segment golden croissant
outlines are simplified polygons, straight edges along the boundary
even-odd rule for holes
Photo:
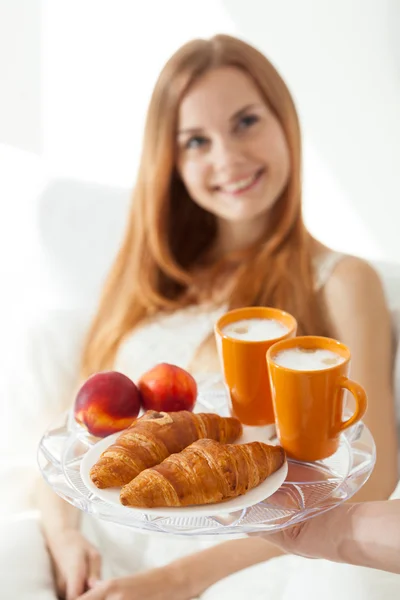
[[[120,500],[123,505],[146,508],[163,507],[179,507],[215,503],[234,498],[256,487],[285,463],[285,453],[282,447],[268,445],[261,442],[255,442],[239,445],[225,445],[209,439],[202,439],[195,442],[181,452],[168,457],[160,464],[144,471],[121,489]]]
[[[104,451],[97,462],[90,470],[91,481],[99,488],[105,488],[124,485],[129,482],[144,470],[160,463],[171,454],[179,452],[200,438],[210,438],[227,444],[234,441],[242,434],[242,425],[238,419],[231,417],[224,418],[212,413],[204,413],[194,414],[189,411],[182,411],[167,413],[150,410],[137,420],[117,438],[117,440]]]

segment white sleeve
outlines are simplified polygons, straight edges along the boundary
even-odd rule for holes
[[[80,361],[84,339],[89,322],[89,317],[87,313],[70,310],[50,311],[28,323],[16,323],[6,328],[10,333],[0,340],[0,421],[2,425],[0,432],[0,473],[1,477],[0,506],[1,514],[32,508],[30,493],[33,482],[39,473],[36,458],[38,444],[43,433],[59,414],[72,405],[77,388]]]

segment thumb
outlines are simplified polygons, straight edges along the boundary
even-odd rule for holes
[[[305,534],[304,531],[306,527],[306,522],[301,522],[303,523],[296,524],[277,532],[272,533],[268,532],[261,533],[250,533],[250,537],[261,537],[267,541],[277,546],[284,551],[297,554],[300,547],[304,541]]]
[[[322,529],[319,525],[318,517],[301,522],[270,535],[267,539],[280,548],[287,552],[310,558],[317,558],[319,555],[319,549],[320,541],[325,538],[321,534]]]

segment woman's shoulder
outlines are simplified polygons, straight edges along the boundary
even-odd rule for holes
[[[325,288],[339,287],[341,288],[351,286],[353,289],[373,285],[375,286],[380,284],[380,278],[374,267],[366,260],[356,256],[336,251],[320,245],[314,255],[313,263],[315,275],[315,287],[317,291],[323,290]]]
[[[329,288],[340,288],[342,291],[345,287],[354,292],[360,291],[365,292],[382,287],[382,284],[380,276],[375,268],[371,263],[364,259],[359,257],[347,254],[342,254],[334,261],[334,265],[326,279],[325,285]]]
[[[378,272],[370,262],[359,257],[347,254],[331,257],[328,253],[324,258],[325,264],[330,261],[331,267],[323,273],[324,280],[320,288],[328,308],[336,313],[351,314],[354,318],[354,314],[369,314],[374,313],[383,317],[388,311],[388,306],[382,280]]]

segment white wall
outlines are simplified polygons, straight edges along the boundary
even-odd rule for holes
[[[0,0],[0,142],[5,143],[35,152],[41,152],[41,70],[40,66],[41,46],[41,0]]]
[[[213,35],[221,29],[234,30],[230,17],[219,0],[206,0],[196,3],[185,0],[151,0],[143,2],[128,0],[73,0],[57,2],[43,0],[43,60],[44,154],[46,159],[73,176],[114,185],[131,186],[141,144],[142,128],[149,98],[159,72],[167,59],[182,44],[193,37]]]
[[[221,32],[236,34],[256,45],[272,59],[290,85],[300,113],[304,135],[305,173],[305,216],[310,229],[325,242],[336,248],[371,258],[400,263],[400,245],[397,241],[397,228],[400,221],[400,1],[391,0],[207,0],[195,4],[186,0],[148,0],[142,3],[127,0],[0,0],[0,165],[0,275],[8,281],[6,300],[18,297],[21,302],[57,305],[95,296],[121,234],[140,149],[144,115],[152,86],[163,63],[177,47],[190,38]],[[109,228],[106,222],[107,244],[100,244],[105,229],[98,221],[102,210],[115,216]],[[77,221],[78,210],[86,202],[81,222]],[[101,209],[95,216],[97,192]]]
[[[400,220],[400,2],[395,0],[263,0],[223,0],[241,35],[264,51],[281,71],[293,93],[301,116],[305,143],[305,214],[310,228],[325,242],[340,249],[372,258],[400,262],[400,244],[397,240]]]

